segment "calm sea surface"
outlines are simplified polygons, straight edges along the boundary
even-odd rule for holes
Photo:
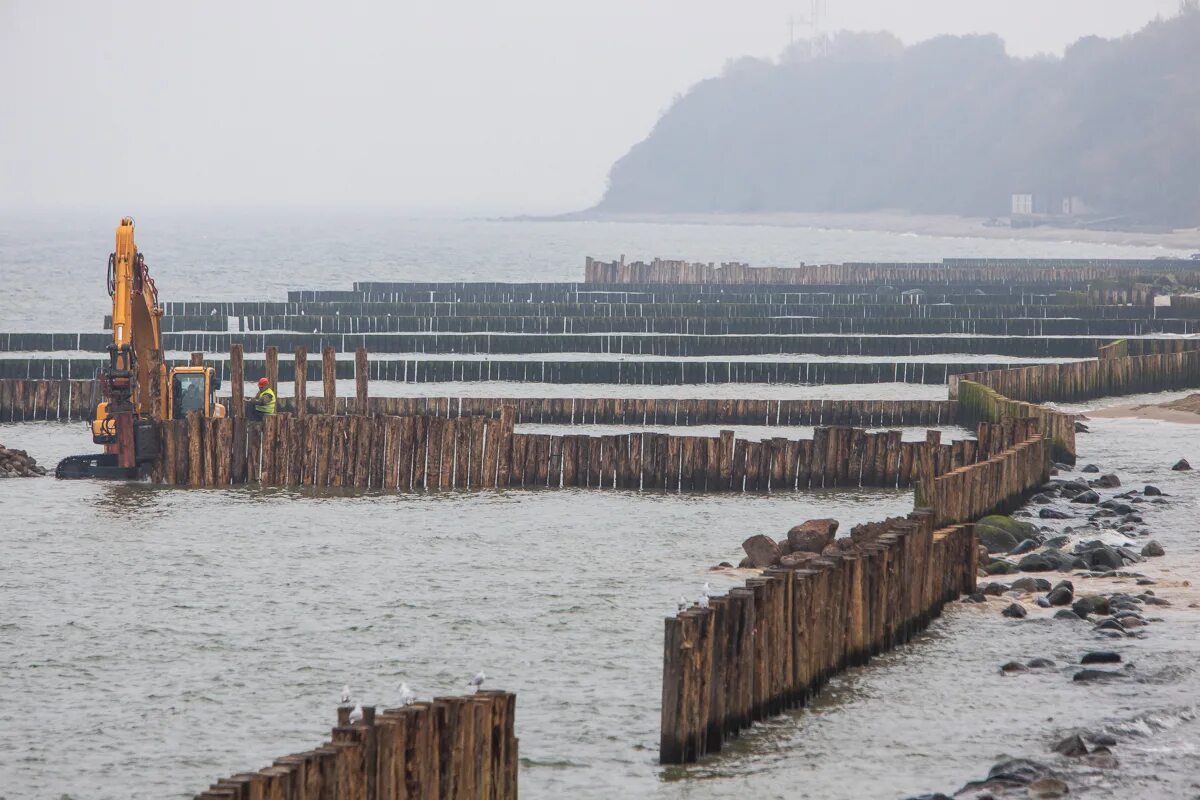
[[[449,492],[429,495],[337,494],[266,489],[194,490],[46,479],[0,481],[0,798],[186,798],[216,779],[319,744],[328,733],[343,683],[366,702],[393,703],[402,679],[424,696],[458,691],[481,668],[493,686],[517,691],[523,795],[534,798],[896,798],[931,790],[952,791],[1004,754],[1033,756],[1067,768],[1080,797],[1189,797],[1200,768],[1196,714],[1200,621],[1195,588],[1181,586],[1200,562],[1200,474],[1169,471],[1179,456],[1200,464],[1200,427],[1106,418],[1081,440],[1082,456],[1134,486],[1153,481],[1171,496],[1145,519],[1169,555],[1143,566],[1173,603],[1142,639],[1097,640],[1088,626],[1055,621],[1038,612],[1018,623],[999,616],[1001,604],[955,605],[915,642],[837,679],[814,707],[759,726],[723,755],[686,770],[656,765],[662,624],[680,594],[695,597],[706,579],[719,591],[742,579],[706,571],[717,561],[739,559],[741,540],[754,533],[777,534],[805,518],[833,515],[849,525],[903,512],[912,506],[910,492],[831,492],[739,497],[600,491]],[[288,288],[347,288],[354,279],[568,280],[580,278],[583,256],[679,257],[776,263],[982,255],[1146,255],[1144,250],[764,228],[412,221],[369,218],[171,215],[139,218],[139,239],[166,298],[281,299]],[[103,268],[115,219],[78,216],[0,221],[0,267],[14,296],[0,308],[0,330],[96,330],[104,313]],[[0,425],[0,444],[27,449],[45,464],[92,447],[82,424]],[[1118,733],[1118,770],[1077,769],[1048,751],[1054,739],[1079,724]],[[1075,685],[1069,665],[1086,649],[1117,648],[1135,667],[1136,679],[1104,685]],[[1001,662],[1049,656],[1060,669],[1006,679],[997,671]],[[852,397],[874,387],[845,387]]]

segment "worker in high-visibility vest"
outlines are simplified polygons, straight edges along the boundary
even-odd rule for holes
[[[261,419],[268,415],[274,415],[276,412],[276,395],[274,390],[270,387],[268,378],[264,377],[259,379],[258,384],[258,393],[252,400],[254,413],[253,418]]]

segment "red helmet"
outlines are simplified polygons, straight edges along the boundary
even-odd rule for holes
[[[269,385],[269,381],[267,377],[263,377],[258,380],[257,384],[260,389],[265,388]]]

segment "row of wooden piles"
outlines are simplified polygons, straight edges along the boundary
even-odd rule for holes
[[[703,492],[763,492],[838,487],[907,487],[927,474],[940,475],[984,459],[1013,440],[1003,425],[980,424],[978,438],[941,443],[941,431],[928,430],[923,441],[902,441],[901,430],[875,432],[843,426],[815,427],[812,439],[748,441],[727,430],[713,437],[638,432],[606,436],[514,433],[513,410],[505,406],[499,416],[437,417],[429,416],[278,414],[257,423],[240,417],[204,419],[193,413],[188,419],[159,422],[159,456],[151,475],[168,485],[223,486],[250,483],[283,486],[349,487],[397,491],[510,487],[655,489]]]
[[[9,378],[0,380],[0,422],[90,420],[94,405],[99,397],[98,385],[91,380],[47,379],[26,379]]]
[[[1103,281],[1108,292],[1125,289],[1125,298],[1154,273],[1167,271],[1164,263],[1125,261],[1062,262],[1031,260],[1012,262],[973,263],[962,260],[937,263],[852,263],[779,267],[754,267],[741,263],[712,264],[656,259],[651,262],[601,261],[588,257],[585,263],[585,282],[601,284],[706,284],[785,286],[810,284],[875,285],[903,283],[976,285],[980,283],[1002,284],[1007,281],[1030,285],[1044,284],[1049,286],[1080,282]]]
[[[804,704],[837,672],[905,642],[938,614],[945,603],[974,590],[978,555],[971,521],[994,511],[1008,510],[1047,480],[1050,454],[1034,419],[1010,419],[980,429],[981,438],[1003,449],[986,459],[923,482],[919,495],[927,505],[902,518],[859,526],[851,531],[854,549],[805,563],[802,568],[773,567],[722,597],[710,598],[708,608],[692,607],[666,620],[660,748],[661,763],[688,763],[721,750],[727,740],[754,722]]]
[[[518,796],[518,741],[514,731],[516,695],[507,692],[481,691],[473,695],[446,697],[377,712],[374,707],[364,707],[362,721],[349,723],[350,707],[340,708],[331,741],[316,749],[278,759],[268,768],[223,779],[196,795],[196,800],[515,800]]]
[[[1040,365],[966,373],[949,379],[951,399],[961,399],[961,386],[968,381],[987,386],[1007,398],[1035,403],[1081,401],[1119,395],[1200,387],[1200,349],[1186,349],[1180,351],[1128,357],[1117,356],[1078,362]],[[1195,347],[1195,342],[1180,339],[1180,347]]]
[[[933,512],[924,510],[876,527],[876,536],[853,552],[808,562],[804,568],[773,567],[723,596],[710,599],[708,608],[694,607],[666,620],[660,748],[660,761],[665,764],[690,763],[707,754],[719,752],[727,741],[754,722],[806,704],[833,675],[907,641],[938,614],[944,603],[974,589],[977,554],[970,525],[935,530]]]

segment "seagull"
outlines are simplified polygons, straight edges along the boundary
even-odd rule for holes
[[[399,689],[400,695],[400,703],[403,707],[409,705],[416,700],[416,695],[410,688],[406,682],[402,682]]]
[[[363,710],[361,704],[356,704],[349,714],[349,723],[352,725],[359,723],[363,720]]]
[[[709,608],[709,599],[707,595],[701,595],[698,599],[698,604],[701,609],[705,609]]]
[[[351,691],[349,685],[344,685],[342,691],[341,699],[341,703],[345,704],[350,702],[351,698]]]
[[[686,610],[690,605],[685,596],[681,595],[679,599],[678,606],[678,611],[682,612]]]
[[[486,677],[484,671],[479,671],[472,679],[467,686],[475,687],[476,691],[481,687]]]
[[[709,582],[705,582],[703,586],[703,593],[705,597],[709,597],[714,596]]]

